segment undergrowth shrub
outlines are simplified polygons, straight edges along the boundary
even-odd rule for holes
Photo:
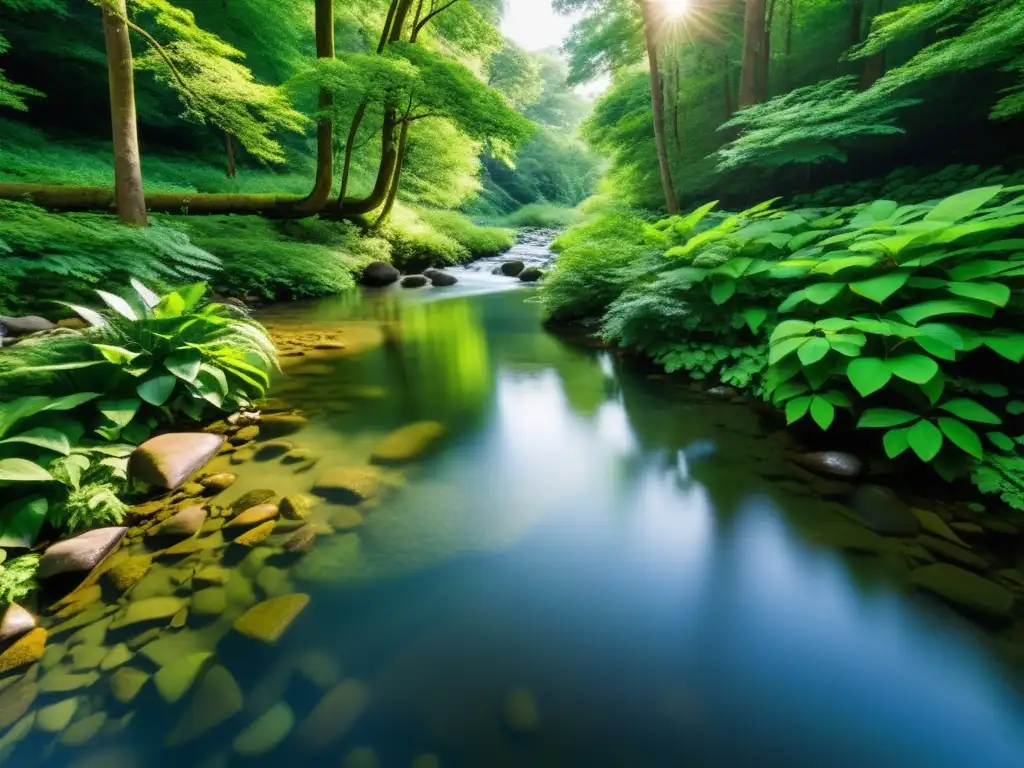
[[[427,267],[461,263],[471,258],[471,251],[455,238],[431,226],[416,210],[397,204],[380,235],[392,245],[392,257],[395,264],[401,268],[411,270],[420,270]]]
[[[524,228],[563,229],[578,223],[582,220],[582,215],[578,209],[544,203],[533,203],[522,207],[502,218],[501,222],[504,226]]]
[[[480,226],[463,214],[455,211],[420,209],[419,214],[424,221],[436,230],[458,242],[474,257],[480,257],[496,255],[512,247],[514,240],[513,234],[508,228]]]

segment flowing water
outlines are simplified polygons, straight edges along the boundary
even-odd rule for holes
[[[303,493],[330,467],[365,464],[374,441],[395,428],[422,420],[442,422],[447,433],[431,450],[401,469],[387,469],[381,504],[363,506],[360,527],[319,537],[313,549],[275,574],[312,600],[276,645],[268,647],[222,631],[212,651],[243,691],[242,710],[181,747],[164,747],[167,733],[194,702],[163,703],[147,685],[129,707],[112,701],[103,680],[77,693],[93,712],[108,712],[108,725],[83,745],[49,747],[54,736],[34,730],[7,756],[15,766],[271,766],[299,760],[305,765],[394,767],[683,766],[1024,766],[1024,702],[1004,661],[991,652],[983,632],[938,603],[915,596],[901,585],[906,564],[896,551],[846,556],[831,546],[855,526],[822,494],[834,489],[794,473],[784,454],[791,445],[749,407],[713,400],[624,367],[608,352],[564,341],[542,331],[534,290],[480,268],[457,271],[461,283],[452,288],[353,295],[272,310],[264,319],[277,330],[344,327],[348,348],[294,359],[274,394],[310,415],[310,425],[287,439],[321,457],[305,472],[273,460],[232,466],[241,478],[216,503],[225,503],[254,488]],[[283,701],[298,724],[279,745],[257,756],[238,755],[231,743],[244,727]],[[301,724],[332,688],[335,703],[321,706],[319,724]],[[340,510],[325,504],[313,516],[330,521]],[[182,633],[204,631],[193,615]]]

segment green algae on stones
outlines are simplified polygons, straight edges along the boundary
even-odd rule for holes
[[[275,527],[275,520],[269,520],[250,529],[235,538],[232,543],[250,548],[258,545],[267,539],[271,534]]]
[[[100,679],[100,673],[93,671],[78,673],[70,672],[60,668],[56,668],[44,674],[38,682],[39,693],[64,693],[90,687]]]
[[[236,753],[248,757],[254,757],[262,755],[272,750],[288,736],[294,725],[294,714],[286,702],[279,702],[239,733],[233,743],[233,748]]]
[[[313,500],[306,496],[301,494],[292,494],[284,497],[279,504],[279,509],[280,513],[285,519],[292,520],[302,520],[306,518],[312,508]]]
[[[217,472],[203,476],[199,482],[204,487],[206,495],[217,495],[233,485],[237,478],[235,474],[227,472]]]
[[[51,733],[57,733],[62,731],[67,727],[79,707],[79,698],[73,697],[40,708],[36,714],[36,726],[38,730]]]
[[[322,752],[343,738],[366,710],[370,700],[369,692],[365,685],[358,681],[350,679],[342,682],[326,693],[299,727],[296,734],[298,742],[305,750],[315,753]]]
[[[943,560],[951,561],[963,566],[980,571],[986,571],[989,565],[984,559],[970,551],[945,540],[923,534],[917,537],[916,541]]]
[[[168,620],[186,604],[181,598],[170,596],[154,597],[142,600],[130,602],[124,613],[115,619],[110,626],[110,630],[117,629],[139,623],[157,621]]]
[[[910,510],[918,519],[923,529],[930,533],[945,539],[955,544],[969,549],[970,545],[965,543],[934,511],[911,507]]]
[[[343,504],[355,504],[373,497],[378,493],[381,481],[380,472],[372,467],[342,467],[327,471],[319,478],[313,489],[315,494],[332,502]]]
[[[229,529],[241,527],[252,527],[277,518],[279,513],[279,509],[277,505],[265,503],[250,508],[240,513],[225,524],[224,528]]]
[[[116,700],[122,703],[129,703],[136,697],[151,675],[134,668],[122,666],[115,670],[110,677],[109,682],[112,694]]]
[[[359,527],[363,522],[363,516],[358,509],[351,507],[341,507],[329,517],[329,523],[336,531],[348,531]]]
[[[999,618],[1007,618],[1011,613],[1014,602],[1013,594],[998,584],[971,572],[950,564],[939,563],[922,567],[911,572],[910,583],[914,586],[932,593],[955,605],[977,613]]]
[[[108,579],[115,588],[123,592],[133,586],[145,577],[152,565],[152,557],[145,555],[137,555],[128,558],[107,572]]]
[[[254,606],[234,622],[234,629],[242,635],[270,644],[276,643],[309,602],[309,596],[301,593],[283,595],[266,600]]]
[[[166,666],[162,667],[154,676],[154,684],[161,698],[168,704],[173,704],[188,692],[209,661],[213,660],[213,654],[209,652],[196,652],[181,657]]]
[[[372,448],[371,463],[393,465],[402,464],[418,457],[446,432],[444,425],[435,421],[424,421],[407,425],[391,433],[378,441]]]
[[[70,649],[68,655],[71,660],[71,668],[75,671],[86,671],[99,667],[109,650],[102,646],[96,646],[84,644],[80,644]]]
[[[37,627],[18,639],[0,654],[0,674],[5,674],[9,672],[37,662],[42,658],[49,633],[45,629]]]
[[[247,492],[230,504],[230,515],[234,516],[252,507],[269,502],[277,495],[275,491],[268,489],[256,489]]]
[[[294,449],[294,444],[286,440],[273,440],[259,444],[255,450],[254,460],[262,462],[268,461],[282,457]]]
[[[188,709],[168,735],[166,740],[167,746],[177,746],[189,742],[230,719],[241,711],[243,706],[243,694],[233,676],[223,666],[214,666],[205,675]]]
[[[21,719],[30,709],[38,694],[38,688],[34,679],[27,675],[0,691],[0,729],[6,728]]]
[[[219,615],[227,609],[228,601],[227,590],[219,585],[202,589],[196,592],[193,597],[192,606],[193,613],[199,616],[212,616]]]
[[[0,740],[0,759],[4,759],[8,751],[16,744],[25,738],[32,731],[35,721],[36,713],[30,712],[19,720]]]
[[[86,743],[98,734],[107,720],[107,714],[103,711],[94,713],[72,724],[64,731],[59,740],[62,745],[69,746],[79,746]]]
[[[129,649],[125,643],[118,643],[109,650],[101,661],[100,666],[100,671],[109,671],[117,668],[131,660],[134,654]]]

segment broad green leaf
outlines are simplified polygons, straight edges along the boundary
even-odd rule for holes
[[[926,383],[919,385],[922,393],[927,397],[931,405],[935,405],[941,397],[944,391],[946,381],[945,376],[941,374],[935,376]]]
[[[907,439],[911,448],[923,462],[931,462],[938,454],[941,449],[943,440],[942,433],[935,425],[928,421],[922,420],[912,426],[907,433]]]
[[[1006,408],[1007,412],[1012,415],[1019,415],[1024,414],[1024,401],[1016,400],[1012,400],[1007,403]]]
[[[784,359],[785,357],[799,349],[802,345],[808,341],[808,337],[798,337],[794,338],[788,338],[771,345],[768,359],[769,365],[773,365]]]
[[[992,186],[981,188],[973,189],[950,196],[940,201],[925,217],[925,221],[956,222],[968,217],[983,206],[1002,191],[1002,186]]]
[[[25,373],[50,372],[79,370],[107,364],[108,362],[101,360],[95,361],[79,361],[46,365],[32,366],[22,369]]]
[[[857,325],[856,321],[846,318],[833,317],[831,318],[826,318],[815,323],[813,327],[821,330],[834,332],[848,330],[855,327]]]
[[[713,283],[710,293],[713,302],[718,305],[724,304],[735,294],[737,285],[735,280],[727,280],[723,281],[718,281]]]
[[[712,273],[725,275],[734,279],[739,278],[749,266],[753,263],[754,259],[747,257],[739,257],[730,260],[714,269]]]
[[[33,546],[45,521],[49,506],[46,497],[36,495],[20,499],[9,504],[0,511],[0,547],[7,549],[27,549]]]
[[[854,344],[848,341],[843,341],[841,336],[834,336],[829,338],[829,343],[832,349],[847,357],[856,357],[860,355],[862,349],[861,345]]]
[[[939,417],[938,422],[940,430],[952,443],[968,454],[978,459],[983,459],[983,450],[980,438],[971,428],[959,420],[946,417]]]
[[[810,389],[807,384],[803,382],[798,381],[796,382],[786,382],[779,386],[774,392],[772,396],[772,400],[777,406],[789,399],[806,392]]]
[[[911,428],[900,428],[888,431],[883,437],[883,444],[887,457],[894,458],[905,452],[909,447],[908,434]]]
[[[786,320],[779,324],[772,333],[769,342],[773,344],[785,338],[797,336],[804,336],[816,327],[814,324],[803,320]]]
[[[892,372],[886,362],[882,359],[870,357],[865,357],[852,360],[847,367],[846,374],[854,388],[865,397],[883,388],[890,380]]]
[[[1013,269],[1017,264],[1008,261],[984,260],[979,259],[967,262],[949,270],[948,273],[954,281],[970,281],[980,278],[989,277]]]
[[[137,314],[128,302],[120,296],[101,290],[97,290],[96,292],[104,302],[117,313],[126,319],[133,321],[138,320]]]
[[[846,283],[817,283],[807,286],[804,290],[804,294],[807,300],[819,305],[822,305],[838,296],[846,287]]]
[[[860,229],[881,222],[886,221],[895,214],[899,206],[897,202],[886,200],[876,200],[868,205],[855,216],[850,222],[850,226]]]
[[[855,293],[880,304],[905,285],[910,276],[909,272],[898,270],[876,277],[851,283],[849,287]]]
[[[101,400],[97,405],[100,412],[118,428],[123,428],[133,419],[142,403],[138,398],[130,397],[132,398],[109,399]]]
[[[68,436],[61,431],[51,427],[36,427],[7,438],[0,440],[0,444],[20,443],[32,445],[67,456],[70,452],[71,448]]]
[[[993,316],[995,310],[991,304],[970,299],[960,298],[925,302],[894,311],[906,322],[916,326],[924,320],[941,315],[964,314],[974,315],[989,318]]]
[[[903,410],[890,408],[869,408],[862,415],[857,424],[857,428],[884,428],[902,425],[919,418],[918,414]]]
[[[177,289],[177,293],[181,296],[184,302],[184,311],[188,312],[194,309],[206,294],[209,288],[208,284],[204,282],[200,282],[184,286]]]
[[[801,303],[807,298],[804,290],[799,290],[792,293],[779,305],[778,310],[781,314],[790,311]]]
[[[1024,358],[1024,334],[1008,333],[1000,335],[996,334],[985,336],[983,339],[983,344],[994,352],[1016,364],[1020,364]]]
[[[121,432],[121,438],[130,443],[137,445],[146,440],[152,432],[152,428],[145,424],[138,421],[134,421],[125,427]]]
[[[830,349],[829,341],[821,337],[810,337],[806,343],[799,348],[798,352],[798,356],[801,362],[805,365],[811,365],[817,362],[826,356]]]
[[[908,354],[889,358],[887,364],[894,375],[907,381],[918,384],[923,384],[932,379],[940,370],[933,358],[917,354]]]
[[[986,432],[987,439],[1000,450],[1010,453],[1015,452],[1015,443],[1010,437],[1002,432]]]
[[[813,398],[809,396],[795,398],[787,402],[785,409],[787,424],[791,424],[799,420],[806,414]]]
[[[793,236],[788,242],[787,247],[791,253],[795,253],[820,237],[827,234],[831,231],[819,229],[817,230],[810,230]]]
[[[845,269],[855,267],[870,267],[876,265],[881,259],[875,256],[857,255],[855,256],[849,256],[825,259],[819,262],[811,271],[817,274],[823,274],[831,276]]]
[[[159,303],[153,308],[154,318],[179,318],[185,311],[185,300],[178,292],[172,291],[161,298]]]
[[[94,343],[92,346],[99,351],[105,360],[116,365],[122,365],[130,363],[140,356],[140,352],[133,352],[122,347]]]
[[[155,406],[161,406],[168,400],[174,389],[177,379],[173,374],[160,374],[140,383],[137,387],[136,392],[142,400]]]
[[[166,369],[179,378],[190,383],[194,381],[199,372],[202,361],[202,354],[198,349],[186,348],[178,351],[166,358],[164,365]]]
[[[837,407],[852,408],[852,404],[847,395],[840,391],[832,390],[833,391],[823,392],[821,396]]]
[[[971,299],[987,302],[1000,307],[1005,307],[1009,300],[1011,293],[1010,287],[1001,283],[987,282],[953,282],[946,286],[951,293]]]
[[[7,459],[0,459],[0,482],[51,482],[55,479],[44,469],[32,461],[19,458],[11,458]]]
[[[69,395],[50,401],[40,410],[49,411],[66,411],[71,410],[83,404],[94,400],[100,397],[100,393],[88,392],[83,392]]]
[[[988,424],[1001,424],[1002,420],[994,413],[976,401],[966,398],[957,398],[941,404],[940,408],[964,420]]]
[[[130,280],[130,284],[139,296],[145,306],[151,309],[158,305],[161,298],[156,294],[133,276]]]
[[[107,320],[100,314],[94,310],[89,308],[65,302],[56,302],[71,309],[90,325],[96,327],[103,327],[107,325]]]
[[[1001,384],[992,382],[987,382],[979,385],[979,388],[982,393],[991,397],[1000,398],[1009,396],[1009,389],[1005,386]]]
[[[833,422],[835,417],[835,409],[831,402],[823,397],[815,396],[810,405],[810,413],[812,418],[823,431],[827,430]]]

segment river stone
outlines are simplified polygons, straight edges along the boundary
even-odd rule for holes
[[[16,745],[30,734],[34,726],[36,716],[36,712],[30,712],[16,723],[0,740],[0,759],[6,760],[6,758]]]
[[[66,642],[69,649],[81,644],[97,646],[104,645],[108,628],[113,620],[108,614],[117,610],[115,606],[98,606],[93,607],[101,612],[95,618],[84,625],[69,637]],[[56,635],[56,627],[51,633]]]
[[[129,474],[136,479],[160,488],[176,489],[217,454],[225,440],[223,436],[206,433],[167,433],[146,441],[133,452],[129,460]]]
[[[456,277],[446,272],[436,269],[428,269],[423,272],[424,276],[428,278],[433,286],[440,287],[455,285],[458,281]]]
[[[529,267],[525,269],[518,275],[518,279],[523,282],[530,283],[536,282],[542,279],[545,273],[540,269],[536,267]]]
[[[294,587],[285,570],[271,566],[266,566],[256,576],[255,583],[267,596],[272,597],[282,596],[292,592]]]
[[[108,652],[107,647],[82,644],[74,647],[69,650],[68,656],[71,660],[71,668],[75,671],[86,671],[98,668]]]
[[[504,722],[509,729],[515,733],[523,735],[535,732],[539,725],[539,717],[536,703],[533,693],[527,688],[517,688],[508,692],[505,697],[503,709],[504,713]]]
[[[269,520],[246,531],[234,539],[232,543],[250,548],[258,546],[272,534],[275,527],[275,520]]]
[[[47,630],[37,627],[24,634],[0,654],[0,674],[4,674],[39,661],[43,655],[48,635]]]
[[[64,573],[90,571],[98,565],[121,541],[128,529],[120,526],[92,530],[78,536],[55,543],[44,552],[38,567],[37,576],[42,579]]]
[[[125,644],[130,650],[134,652],[158,640],[163,635],[164,627],[152,627],[127,640]]]
[[[506,276],[513,277],[517,277],[525,268],[524,262],[520,260],[510,260],[501,264],[499,268],[500,273]]]
[[[903,536],[913,536],[918,532],[920,525],[917,518],[891,489],[872,484],[866,484],[855,489],[849,499],[849,504],[872,530],[884,535]]]
[[[157,565],[148,570],[145,576],[134,587],[131,598],[137,601],[154,597],[169,596],[176,591],[176,586],[173,582],[171,571],[164,565]]]
[[[38,663],[40,668],[45,671],[53,668],[60,664],[68,651],[67,645],[60,643],[52,643],[47,645],[43,654]]]
[[[1008,617],[1012,611],[1014,600],[1013,595],[1003,587],[974,573],[949,564],[939,563],[914,570],[910,575],[910,584],[931,592],[948,601],[971,611],[999,618]]]
[[[800,466],[822,475],[846,478],[855,478],[863,472],[863,464],[858,458],[850,454],[838,451],[823,451],[795,455],[792,460]]]
[[[70,672],[59,667],[45,673],[38,682],[39,693],[63,693],[90,687],[100,679],[100,673],[93,671],[81,673]]]
[[[19,337],[31,334],[56,329],[57,325],[47,319],[37,316],[13,317],[0,315],[0,336]]]
[[[183,607],[177,611],[171,619],[169,626],[174,629],[180,629],[186,625],[188,618],[188,607]]]
[[[125,643],[118,643],[109,650],[101,661],[100,666],[100,671],[109,671],[117,668],[131,660],[134,654],[130,651]]]
[[[193,595],[192,610],[196,615],[205,616],[211,616],[218,615],[224,612],[227,608],[228,601],[226,588],[218,586],[212,586],[198,591]]]
[[[233,748],[236,753],[248,757],[254,757],[262,755],[272,750],[288,736],[294,725],[294,714],[286,702],[279,702],[239,733],[233,743]]]
[[[320,456],[310,449],[302,448],[294,448],[283,456],[281,460],[283,464],[288,465],[305,464],[310,467],[319,460]]]
[[[79,746],[86,743],[98,734],[107,720],[107,713],[97,712],[70,725],[62,734],[58,742],[65,746]]]
[[[984,559],[968,550],[951,543],[945,540],[924,534],[917,537],[917,541],[940,558],[944,560],[951,561],[975,570],[984,571],[988,569],[988,564]]]
[[[165,620],[169,619],[186,604],[181,598],[170,596],[163,596],[130,602],[124,613],[112,622],[109,629],[117,629],[139,623]]]
[[[122,703],[129,703],[135,698],[148,680],[151,675],[131,667],[118,667],[110,677],[109,682],[112,694],[116,700]]]
[[[445,430],[444,425],[435,421],[422,421],[405,426],[391,433],[380,440],[373,446],[370,462],[377,464],[399,464],[412,460],[424,452],[429,446],[443,435]]]
[[[341,667],[336,657],[324,649],[310,649],[303,652],[301,656],[295,661],[295,670],[310,683],[320,688],[329,688],[339,683],[343,677]]]
[[[928,532],[952,542],[962,547],[971,548],[970,544],[967,544],[933,511],[913,507],[909,509],[918,519],[923,529]]]
[[[244,494],[231,504],[229,509],[231,517],[251,508],[268,502],[277,495],[274,491],[267,489],[255,489]]]
[[[982,526],[990,532],[1008,536],[1016,536],[1019,530],[1013,525],[1005,521],[986,517],[981,520]]]
[[[36,627],[37,623],[36,617],[17,603],[12,602],[4,613],[3,618],[0,622],[0,644],[10,641],[27,633]]]
[[[201,504],[195,504],[187,507],[171,516],[160,526],[152,529],[146,534],[151,537],[186,538],[196,535],[201,528],[207,517],[207,511]]]
[[[291,553],[303,552],[311,548],[315,543],[317,532],[315,525],[305,524],[298,529],[284,542],[283,547],[284,551]]]
[[[108,572],[108,578],[114,587],[123,592],[142,580],[150,570],[153,561],[150,555],[137,555],[129,558]]]
[[[216,549],[224,545],[224,538],[221,531],[217,530],[205,536],[186,539],[156,553],[155,557],[179,557]]]
[[[350,752],[342,761],[341,768],[380,768],[380,762],[374,750],[369,747],[357,747]]]
[[[203,567],[196,571],[193,578],[194,583],[198,586],[207,585],[223,585],[227,583],[231,573],[228,569],[218,565],[209,565]]]
[[[225,524],[225,528],[229,529],[234,528],[247,528],[278,518],[279,509],[277,505],[268,503],[264,503],[250,508],[240,513]]]
[[[352,530],[360,526],[363,522],[363,517],[359,510],[352,507],[340,507],[338,511],[332,514],[329,520],[330,525],[337,531],[345,531]]]
[[[380,486],[380,472],[370,467],[343,467],[327,471],[320,477],[313,489],[315,494],[332,502],[343,504],[354,504],[376,496]]]
[[[302,416],[294,414],[281,413],[279,414],[269,414],[262,417],[260,426],[261,436],[267,438],[280,438],[288,436],[300,431],[308,425],[308,419]]]
[[[297,730],[297,740],[308,752],[322,752],[343,738],[367,708],[369,701],[369,692],[365,685],[355,680],[345,680],[325,694]]]
[[[234,629],[242,635],[274,645],[311,600],[307,594],[297,593],[274,597],[255,605],[234,622]]]
[[[403,278],[400,285],[404,288],[420,288],[428,284],[428,278],[420,274],[415,275],[409,275]]]
[[[950,528],[957,532],[966,534],[970,536],[977,536],[984,533],[984,528],[979,524],[971,522],[954,522],[950,524]]]
[[[291,494],[283,498],[279,504],[279,509],[282,516],[287,519],[292,520],[301,520],[307,517],[312,507],[313,501],[305,495],[299,494]]]
[[[21,719],[30,709],[38,694],[38,688],[35,680],[27,675],[0,691],[0,729],[6,728]]]
[[[232,465],[240,465],[255,458],[255,449],[250,447],[246,447],[230,455],[229,462]]]
[[[78,697],[72,697],[41,708],[37,711],[35,724],[37,729],[44,732],[55,733],[61,732],[67,727],[77,710],[79,705]]]
[[[166,703],[171,704],[175,703],[185,695],[195,682],[209,661],[213,659],[213,654],[208,652],[196,652],[181,657],[156,672],[153,679],[157,692]]]
[[[263,569],[267,560],[275,554],[275,551],[268,547],[261,547],[254,549],[245,555],[245,556],[236,566],[239,571],[248,578],[254,579],[261,569]]]
[[[247,607],[256,602],[256,595],[250,580],[238,571],[232,571],[230,579],[226,586],[226,590],[229,602],[237,606]]]
[[[243,702],[242,692],[232,675],[223,666],[214,666],[203,678],[189,708],[182,716],[165,741],[169,747],[178,746],[198,737],[230,719],[242,710]]]
[[[383,287],[391,284],[397,281],[400,276],[399,270],[390,264],[382,261],[374,261],[367,265],[363,270],[360,281],[362,285],[372,287]]]

